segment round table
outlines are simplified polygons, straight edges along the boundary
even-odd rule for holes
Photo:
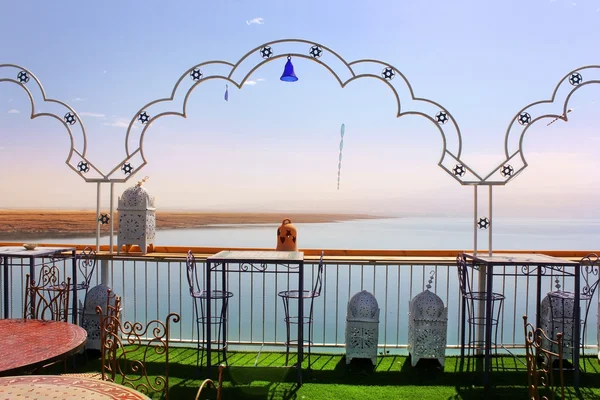
[[[0,379],[0,398],[5,399],[20,399],[43,400],[50,399],[73,400],[91,399],[96,400],[110,400],[114,399],[133,400],[149,400],[147,396],[130,388],[110,382],[81,377],[42,375],[29,375],[25,376],[4,377]]]
[[[54,361],[59,360],[80,350],[86,343],[87,333],[83,328],[67,322],[47,321],[28,319],[0,319],[0,347],[2,351],[0,359],[0,375],[16,374],[23,371],[31,370]]]

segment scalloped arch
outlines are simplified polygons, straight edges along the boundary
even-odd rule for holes
[[[448,110],[436,102],[423,98],[416,97],[408,80],[398,69],[387,63],[371,59],[364,59],[348,62],[337,53],[328,47],[315,42],[302,39],[286,39],[268,42],[254,48],[245,54],[235,64],[227,61],[209,61],[198,64],[185,71],[176,82],[170,96],[151,101],[139,109],[130,121],[125,138],[126,161],[139,153],[142,163],[135,172],[141,170],[148,162],[144,154],[143,145],[146,132],[153,122],[162,117],[170,115],[187,118],[187,103],[193,90],[201,83],[213,79],[219,79],[227,81],[239,89],[243,88],[244,84],[255,71],[267,63],[288,56],[307,59],[317,63],[323,67],[334,76],[342,88],[356,80],[366,78],[373,78],[385,83],[393,92],[397,105],[397,118],[407,115],[416,115],[424,117],[436,126],[442,138],[442,152],[438,165],[457,180],[450,170],[443,165],[446,156],[460,161],[462,146],[462,138],[458,125]],[[332,55],[342,66],[342,70],[336,69],[321,59],[293,51],[281,51],[257,63],[245,72],[242,78],[236,81],[232,75],[242,69],[243,62],[264,47],[291,45],[289,44],[300,44],[310,46],[318,46],[326,53]],[[410,100],[414,106],[413,110],[402,111],[402,103],[394,82],[379,75],[383,68],[391,68],[396,75],[401,76],[395,82],[402,82],[410,96]],[[204,71],[217,66],[227,69],[226,73],[208,73],[185,89],[181,89],[183,80],[193,71],[202,67]],[[132,129],[137,118],[144,112],[149,112],[151,118],[144,124],[137,140],[137,148],[131,149],[129,145],[130,141],[136,142],[132,135]],[[172,109],[153,115],[150,108],[159,103],[171,102],[183,95],[183,105],[182,110]],[[426,106],[433,107],[437,110],[445,113],[449,123],[444,126],[436,121],[433,115],[422,110]],[[355,66],[373,64],[379,69],[373,69],[373,73],[356,73]],[[453,142],[454,148],[448,149],[447,131],[451,131],[455,138]],[[115,166],[108,176],[110,176],[120,168],[121,164]],[[350,78],[342,79],[342,73],[346,73]],[[130,178],[132,174],[125,179]]]
[[[523,149],[523,145],[525,134],[532,125],[540,120],[549,118],[562,120],[567,122],[568,118],[569,102],[573,94],[578,90],[588,85],[600,83],[600,65],[589,65],[572,70],[561,78],[555,87],[550,99],[536,101],[522,108],[515,114],[507,128],[504,143],[504,148],[506,159],[504,163],[519,156],[523,164],[506,182],[511,180],[528,166]],[[519,121],[519,117],[524,113],[536,106],[542,104],[554,104],[557,100],[557,95],[561,86],[570,84],[574,86],[567,94],[562,102],[562,114],[547,114],[534,116],[529,113],[531,120],[520,129],[514,129]],[[576,74],[581,78],[581,72],[586,70],[598,73],[598,78],[580,82],[576,84],[570,82],[571,78]],[[511,139],[518,135],[518,147],[511,149],[510,144],[516,141]],[[498,167],[488,175],[488,177],[495,173],[501,167]]]
[[[70,145],[68,155],[65,162],[71,169],[85,180],[89,180],[70,163],[74,155],[78,156],[89,165],[102,175],[86,157],[87,147],[87,140],[85,128],[81,119],[76,111],[66,103],[59,100],[48,98],[40,81],[32,72],[25,68],[15,64],[0,64],[0,83],[5,82],[14,84],[22,88],[26,93],[30,101],[31,107],[30,119],[34,119],[40,117],[49,117],[58,120],[64,127],[69,135]],[[70,126],[65,122],[64,118],[53,113],[36,112],[36,106],[33,94],[26,85],[32,78],[42,95],[42,101],[46,103],[55,103],[64,107],[67,112],[74,115],[77,127],[81,136],[81,142],[82,144],[80,148],[76,148],[73,132]],[[3,72],[18,70],[19,74],[24,73],[27,78],[27,82],[21,82],[9,77],[3,77]]]

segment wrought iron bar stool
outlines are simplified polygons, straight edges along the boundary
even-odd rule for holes
[[[234,296],[232,292],[221,290],[211,290],[211,301],[221,302],[221,307],[219,313],[213,313],[209,322],[205,316],[206,308],[211,304],[206,304],[207,294],[207,290],[201,290],[199,282],[195,258],[191,250],[187,254],[186,264],[187,270],[187,278],[189,286],[190,294],[193,300],[194,312],[198,335],[197,344],[198,348],[197,361],[197,366],[200,366],[200,361],[204,356],[205,329],[212,329],[212,325],[217,325],[218,333],[211,342],[211,349],[215,351],[219,354],[222,353],[223,357],[222,361],[227,364],[227,347],[226,338],[221,338],[221,333],[224,325],[227,321],[227,314],[228,300]],[[219,356],[219,363],[222,362]]]
[[[463,322],[461,328],[461,357],[464,357],[465,345],[468,347],[468,354],[470,354],[470,349],[479,347],[484,348],[485,344],[485,340],[477,340],[474,333],[480,328],[485,331],[486,319],[485,314],[481,317],[476,315],[479,306],[485,310],[485,304],[488,296],[486,291],[474,291],[472,288],[472,282],[469,276],[467,262],[465,257],[462,253],[457,256],[457,265],[458,277],[462,302],[463,314]],[[494,349],[494,351],[497,355],[497,340],[499,319],[505,297],[503,294],[492,292],[490,297],[491,301],[491,318],[493,342],[490,344]],[[468,325],[468,338],[465,344],[464,328],[464,317]],[[472,268],[476,269],[479,267],[475,266]],[[478,307],[474,307],[477,303]]]
[[[322,278],[324,265],[323,262],[324,252],[322,250],[319,263],[317,275],[312,290],[303,290],[301,293],[297,290],[280,291],[277,295],[282,298],[284,307],[285,316],[284,320],[286,325],[286,365],[288,364],[289,354],[289,348],[295,344],[298,345],[298,339],[291,339],[290,334],[290,325],[299,323],[308,325],[308,340],[303,340],[308,346],[308,365],[310,370],[310,359],[313,331],[313,304],[315,298],[320,297],[322,286]],[[304,301],[306,299],[310,299],[310,306],[308,316],[305,314],[300,322],[298,316],[291,316],[289,302],[292,300]]]

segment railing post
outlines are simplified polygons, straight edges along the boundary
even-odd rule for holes
[[[109,286],[109,260],[105,259],[101,259],[103,260],[100,260],[101,274],[101,284],[104,285]]]

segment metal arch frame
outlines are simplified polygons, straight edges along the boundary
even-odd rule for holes
[[[535,122],[547,118],[559,119],[568,122],[568,117],[567,115],[569,102],[573,94],[578,90],[587,85],[600,83],[600,80],[583,81],[582,83],[573,86],[563,101],[562,114],[547,114],[535,117],[526,125],[524,125],[519,137],[518,145],[518,149],[511,154],[509,147],[509,139],[515,122],[517,122],[520,115],[536,105],[543,104],[553,104],[556,100],[557,93],[560,87],[567,83],[569,78],[573,75],[589,69],[600,71],[600,65],[590,65],[575,69],[566,74],[558,83],[555,88],[550,99],[533,102],[524,107],[515,114],[506,130],[504,145],[505,149],[506,162],[519,155],[524,165],[508,178],[507,182],[514,178],[517,174],[524,170],[528,165],[523,152],[523,143],[526,132]],[[497,171],[502,166],[499,166],[488,175],[488,177]]]
[[[415,97],[412,87],[404,74],[390,64],[378,60],[364,59],[348,62],[332,49],[319,43],[302,39],[283,39],[265,43],[252,49],[234,64],[230,62],[217,60],[200,63],[186,70],[177,81],[169,97],[155,100],[148,103],[138,110],[129,123],[125,140],[126,158],[122,163],[114,167],[108,174],[109,179],[129,159],[139,154],[143,163],[131,174],[121,181],[126,181],[148,163],[143,150],[144,138],[147,130],[153,122],[162,117],[169,115],[187,118],[187,103],[192,92],[197,86],[205,81],[216,79],[224,80],[241,89],[252,74],[266,63],[289,56],[311,60],[322,66],[334,76],[343,89],[350,83],[361,78],[374,78],[386,84],[392,91],[395,97],[398,110],[396,114],[396,119],[406,115],[418,115],[426,118],[436,126],[442,138],[442,152],[438,165],[459,182],[461,181],[454,173],[443,165],[444,159],[448,156],[458,161],[468,171],[481,180],[480,176],[460,159],[462,148],[462,139],[459,127],[452,115],[447,109],[436,102],[425,98]],[[455,132],[457,139],[457,148],[453,151],[448,149],[445,128],[435,120],[433,116],[417,110],[402,111],[400,96],[393,82],[373,73],[357,74],[353,67],[365,63],[375,64],[382,68],[391,68],[395,74],[399,75],[405,84],[414,103],[428,103],[446,114]],[[329,64],[309,55],[295,52],[287,52],[283,51],[276,55],[271,56],[254,65],[243,77],[238,83],[232,76],[244,61],[263,48],[281,44],[306,44],[308,49],[313,46],[317,46],[334,57],[343,64],[351,77],[343,81],[339,74]],[[155,104],[166,102],[172,102],[177,96],[182,81],[194,70],[203,67],[216,65],[227,66],[231,68],[227,75],[219,74],[205,75],[189,87],[183,96],[183,109],[179,111],[175,110],[163,112],[154,116],[150,116],[148,122],[144,124],[138,140],[139,143],[137,149],[131,150],[129,144],[134,124],[141,114],[148,111]]]
[[[104,176],[100,170],[89,160],[86,158],[87,148],[87,139],[85,127],[76,110],[66,103],[59,100],[48,98],[42,84],[35,74],[23,67],[13,64],[0,64],[0,83],[5,82],[12,83],[20,87],[25,91],[29,98],[31,106],[31,110],[30,119],[34,119],[40,117],[50,117],[59,121],[67,131],[70,141],[70,147],[68,155],[65,162],[72,170],[85,180],[90,181],[86,176],[70,163],[74,155],[78,156],[99,174]],[[55,103],[64,107],[66,111],[72,113],[75,117],[75,123],[79,126],[83,142],[81,150],[78,150],[75,146],[73,132],[70,125],[65,122],[64,118],[53,113],[45,113],[47,112],[36,113],[36,106],[33,94],[26,85],[28,82],[23,83],[13,78],[2,77],[2,69],[16,69],[27,74],[28,77],[33,79],[40,91],[42,96],[43,103]]]
[[[504,149],[506,159],[479,181],[465,182],[461,182],[464,184],[474,185],[474,252],[477,253],[477,205],[478,199],[477,194],[478,186],[488,186],[489,194],[489,198],[488,211],[489,215],[488,240],[489,243],[488,252],[491,257],[492,253],[492,208],[493,194],[492,190],[493,186],[503,186],[515,178],[527,168],[528,164],[525,157],[523,149],[523,144],[525,135],[528,130],[534,123],[547,118],[558,119],[568,122],[568,104],[573,94],[578,90],[587,85],[600,83],[599,79],[593,79],[575,84],[570,83],[569,80],[573,75],[578,74],[582,76],[581,71],[590,70],[594,70],[600,73],[600,65],[588,65],[572,70],[561,78],[555,87],[550,99],[536,101],[529,104],[519,110],[513,117],[506,130],[504,142]],[[514,129],[515,125],[521,115],[536,106],[542,104],[551,104],[555,103],[559,89],[566,84],[571,84],[573,87],[566,95],[562,103],[562,114],[545,114],[534,117],[528,113],[532,119],[529,123],[523,125],[520,131]],[[519,168],[509,175],[505,176],[503,181],[496,181],[489,179],[496,174],[506,165],[517,156],[521,159],[523,165]],[[518,150],[511,152],[509,146],[509,141],[513,132],[519,133]]]
[[[65,102],[59,100],[48,98],[42,84],[35,74],[23,67],[15,64],[0,64],[0,83],[7,82],[15,84],[25,90],[29,98],[31,106],[31,110],[30,119],[44,116],[53,118],[61,122],[69,134],[70,142],[70,149],[66,160],[65,161],[69,168],[87,182],[97,182],[97,188],[96,221],[97,226],[96,233],[96,251],[100,250],[100,206],[101,188],[100,183],[110,181],[109,177],[103,173],[86,157],[87,149],[87,137],[85,127],[83,122],[76,110]],[[36,113],[36,107],[34,97],[32,93],[27,86],[28,81],[23,83],[12,78],[3,78],[1,72],[8,69],[13,71],[16,70],[26,73],[28,77],[36,83],[41,93],[43,102],[59,104],[75,116],[75,123],[80,129],[83,142],[81,151],[75,148],[73,132],[70,125],[60,116],[53,113]],[[80,171],[70,163],[74,154],[80,157],[82,162],[86,162],[88,166],[98,173],[103,178],[89,178],[84,175],[84,172]],[[114,222],[111,217],[110,234],[111,253],[114,233]],[[110,192],[111,216],[113,211],[113,195],[114,185],[111,181]]]

